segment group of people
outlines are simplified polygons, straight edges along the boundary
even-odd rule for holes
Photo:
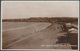
[[[72,49],[78,49],[78,25],[77,25],[73,23],[65,23],[65,28],[66,26],[67,30],[69,41],[70,44]]]

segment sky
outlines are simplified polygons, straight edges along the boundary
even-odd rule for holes
[[[78,17],[79,15],[79,2],[77,1],[2,1],[1,4],[1,15],[2,19],[13,19],[17,18],[15,19],[20,18],[24,18],[37,17]]]

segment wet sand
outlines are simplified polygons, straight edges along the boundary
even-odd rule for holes
[[[69,45],[71,44],[67,43],[67,40],[68,42],[67,38],[61,39],[57,39],[62,36],[65,37],[66,36],[66,32],[62,32],[61,28],[59,27],[61,26],[55,23],[54,24],[50,23],[42,22],[44,23],[40,22],[3,22],[3,35],[2,33],[3,37],[3,49],[71,49],[71,47]],[[58,41],[63,41],[61,43]],[[64,42],[65,40],[66,42]]]

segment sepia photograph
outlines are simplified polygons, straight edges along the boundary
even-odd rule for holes
[[[2,49],[53,49],[54,51],[58,49],[69,49],[71,51],[75,50],[78,51],[78,36],[79,32],[78,34],[79,27],[78,29],[79,8],[79,2],[77,1],[2,1],[1,4],[1,10],[2,26]]]

